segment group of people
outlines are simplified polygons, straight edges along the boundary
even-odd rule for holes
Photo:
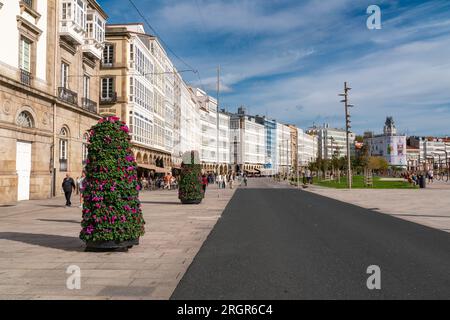
[[[219,189],[225,189],[227,186],[228,185],[231,190],[233,188],[233,184],[236,178],[236,176],[235,175],[230,173],[231,174],[225,175],[227,174],[221,174],[217,176],[217,182]]]
[[[224,189],[228,186],[231,190],[237,178],[238,180],[246,186],[248,180],[247,175],[238,176],[234,173],[224,174],[217,175],[211,173],[202,175],[202,187],[205,194],[206,192],[206,187],[210,184],[217,183],[219,188],[219,189]],[[177,178],[167,173],[166,175],[154,178],[150,177],[141,177],[139,180],[139,184],[142,190],[148,190],[163,189],[174,190],[178,188],[178,182]],[[82,208],[83,200],[83,193],[85,177],[85,173],[83,171],[82,175],[74,180],[68,173],[62,183],[62,189],[65,195],[66,203],[66,207],[71,207],[71,197],[74,190],[78,196],[79,194],[80,206]]]
[[[206,193],[206,189],[209,184],[213,184],[215,183],[217,184],[219,189],[223,189],[227,188],[227,186],[231,189],[233,189],[234,184],[237,179],[242,185],[243,182],[245,186],[247,186],[248,180],[248,178],[246,174],[240,175],[236,175],[235,173],[223,174],[218,174],[220,175],[210,173],[208,174],[203,174],[202,177],[202,185],[204,193]]]
[[[419,185],[419,177],[425,175],[425,179],[426,178],[428,183],[433,183],[434,181],[434,173],[433,169],[430,169],[424,173],[420,173],[412,171],[408,171],[403,173],[402,175],[405,180],[414,185]]]
[[[167,175],[151,178],[153,177],[144,177],[144,176],[139,179],[140,187],[141,185],[141,190],[152,190],[163,189],[172,190],[177,189],[178,185],[178,181],[177,178],[172,175],[168,174],[165,174]]]

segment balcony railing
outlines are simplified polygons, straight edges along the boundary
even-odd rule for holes
[[[30,86],[31,84],[31,80],[32,78],[31,73],[22,69],[20,71],[20,79],[21,83]]]
[[[33,0],[22,0],[22,2],[28,6],[28,7],[33,8]]]
[[[87,98],[82,98],[82,108],[89,111],[93,113],[97,113],[97,103]]]
[[[102,95],[100,98],[100,103],[103,104],[109,104],[117,102],[117,93],[115,92],[104,96]]]
[[[58,95],[59,99],[70,104],[77,106],[78,104],[78,94],[68,89],[63,87],[59,87],[58,90]]]

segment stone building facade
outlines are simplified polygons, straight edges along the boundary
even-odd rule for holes
[[[95,0],[40,0],[38,1],[7,1],[0,10],[0,25],[10,46],[7,50],[0,50],[0,205],[9,204],[28,199],[44,199],[60,194],[60,185],[63,178],[67,173],[75,177],[81,174],[83,166],[83,159],[87,154],[87,130],[98,121],[98,77],[99,65],[102,49],[102,28],[106,19],[106,15]]]

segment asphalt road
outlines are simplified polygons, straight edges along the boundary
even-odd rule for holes
[[[450,234],[383,214],[306,192],[288,188],[284,189],[260,182],[251,181],[247,189],[242,188],[237,191],[218,222],[174,292],[172,299],[372,299],[450,299]],[[381,290],[369,290],[366,283],[369,276],[366,269],[373,264],[380,267]]]

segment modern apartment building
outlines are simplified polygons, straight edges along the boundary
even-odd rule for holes
[[[201,135],[200,158],[203,166],[203,170],[207,172],[226,173],[230,172],[230,135],[229,131],[230,123],[230,116],[224,112],[218,111],[217,99],[207,95],[204,91],[198,88],[193,88],[199,109],[200,115]]]
[[[414,136],[408,138],[408,145],[419,150],[419,158],[418,160],[420,164],[426,164],[430,165],[434,163],[436,168],[440,162],[442,166],[446,166],[446,162],[450,162],[450,138],[446,137],[420,137]],[[447,157],[448,161],[445,161]]]
[[[104,27],[107,16],[95,0],[28,0],[24,1],[3,1],[0,10],[0,24],[3,34],[2,41],[8,45],[8,50],[0,50],[0,136],[2,141],[0,159],[0,205],[23,200],[47,198],[59,194],[59,186],[66,173],[76,176],[80,175],[87,155],[87,130],[99,120],[98,109],[99,90],[97,81],[104,37]]]
[[[307,133],[318,136],[317,137],[318,153],[318,157],[322,159],[332,159],[334,156],[339,158],[347,156],[347,150],[346,133],[345,129],[332,128],[327,124],[325,124],[321,127],[315,127],[308,129]],[[350,150],[350,154],[354,155],[355,151],[354,148],[355,134],[350,132],[349,138]]]
[[[318,154],[317,136],[306,133],[301,129],[299,127],[298,132],[298,159],[300,167],[304,167],[308,166],[308,164],[317,160]]]
[[[287,125],[290,129],[290,149],[291,153],[290,158],[291,173],[296,174],[298,173],[299,167],[298,146],[298,140],[299,134],[298,129],[296,126],[292,125]]]
[[[265,129],[266,146],[265,155],[265,159],[264,166],[262,170],[262,174],[267,175],[273,175],[278,172],[277,151],[277,124],[276,120],[267,118],[263,115],[262,117],[257,115],[255,118],[256,122],[262,125],[264,125]]]
[[[277,154],[278,172],[284,174],[290,174],[292,167],[292,157],[291,134],[291,130],[289,126],[281,123],[277,122]]]
[[[230,125],[231,161],[235,172],[260,173],[264,167],[266,159],[266,129],[264,125],[257,122],[255,117],[246,114],[245,108],[239,107],[237,114],[231,114]]]

